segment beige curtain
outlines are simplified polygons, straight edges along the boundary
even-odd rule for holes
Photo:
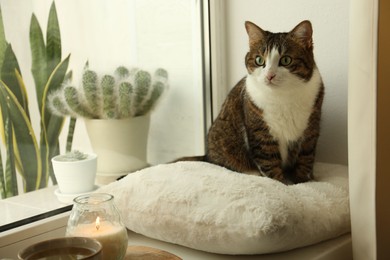
[[[389,231],[390,223],[390,169],[389,165],[390,159],[390,88],[390,38],[389,34],[390,18],[390,5],[388,0],[350,0],[350,34],[348,112],[349,173],[350,183],[350,200],[352,227],[352,238],[354,259],[389,259],[390,255]]]
[[[350,201],[352,228],[352,238],[354,259],[360,259],[365,260],[376,259],[375,202],[376,140],[376,86],[377,18],[377,0],[351,0],[350,5],[350,37],[349,68],[348,111],[348,140],[349,162]]]

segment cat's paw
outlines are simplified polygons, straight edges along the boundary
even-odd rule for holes
[[[310,181],[314,181],[313,177],[311,175],[307,175],[297,174],[299,175],[294,176],[293,180],[292,180],[295,184],[308,182]]]
[[[263,176],[265,175],[261,174],[258,170],[248,170],[246,171],[241,172],[248,175]]]
[[[279,181],[286,185],[291,185],[295,184],[293,181],[285,178],[282,180]]]

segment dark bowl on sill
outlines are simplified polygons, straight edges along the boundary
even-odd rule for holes
[[[30,260],[45,259],[49,260],[60,259],[76,259],[101,260],[102,258],[101,252],[102,248],[101,243],[94,239],[83,237],[65,237],[63,238],[59,238],[43,241],[32,245],[22,250],[18,254],[18,258],[21,260]]]

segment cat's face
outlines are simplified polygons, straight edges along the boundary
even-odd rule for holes
[[[272,88],[288,86],[290,81],[308,81],[311,77],[315,64],[313,56],[312,33],[311,23],[308,21],[304,21],[299,24],[291,31],[287,33],[273,33],[263,30],[251,22],[246,22],[245,26],[248,33],[250,50],[247,54],[245,59],[248,72],[256,81]]]

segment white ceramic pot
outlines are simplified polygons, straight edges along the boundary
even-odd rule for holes
[[[132,118],[122,119],[86,119],[85,122],[88,135],[94,152],[98,155],[97,176],[97,182],[100,184],[105,184],[119,177],[143,168],[148,167],[147,158],[147,145],[150,121],[150,115]]]
[[[75,161],[65,161],[57,159],[62,155],[58,155],[52,158],[52,163],[55,176],[57,180],[59,191],[63,194],[79,194],[89,192],[94,190],[95,186],[95,181],[97,169],[97,154],[88,154],[88,156],[86,159]]]

